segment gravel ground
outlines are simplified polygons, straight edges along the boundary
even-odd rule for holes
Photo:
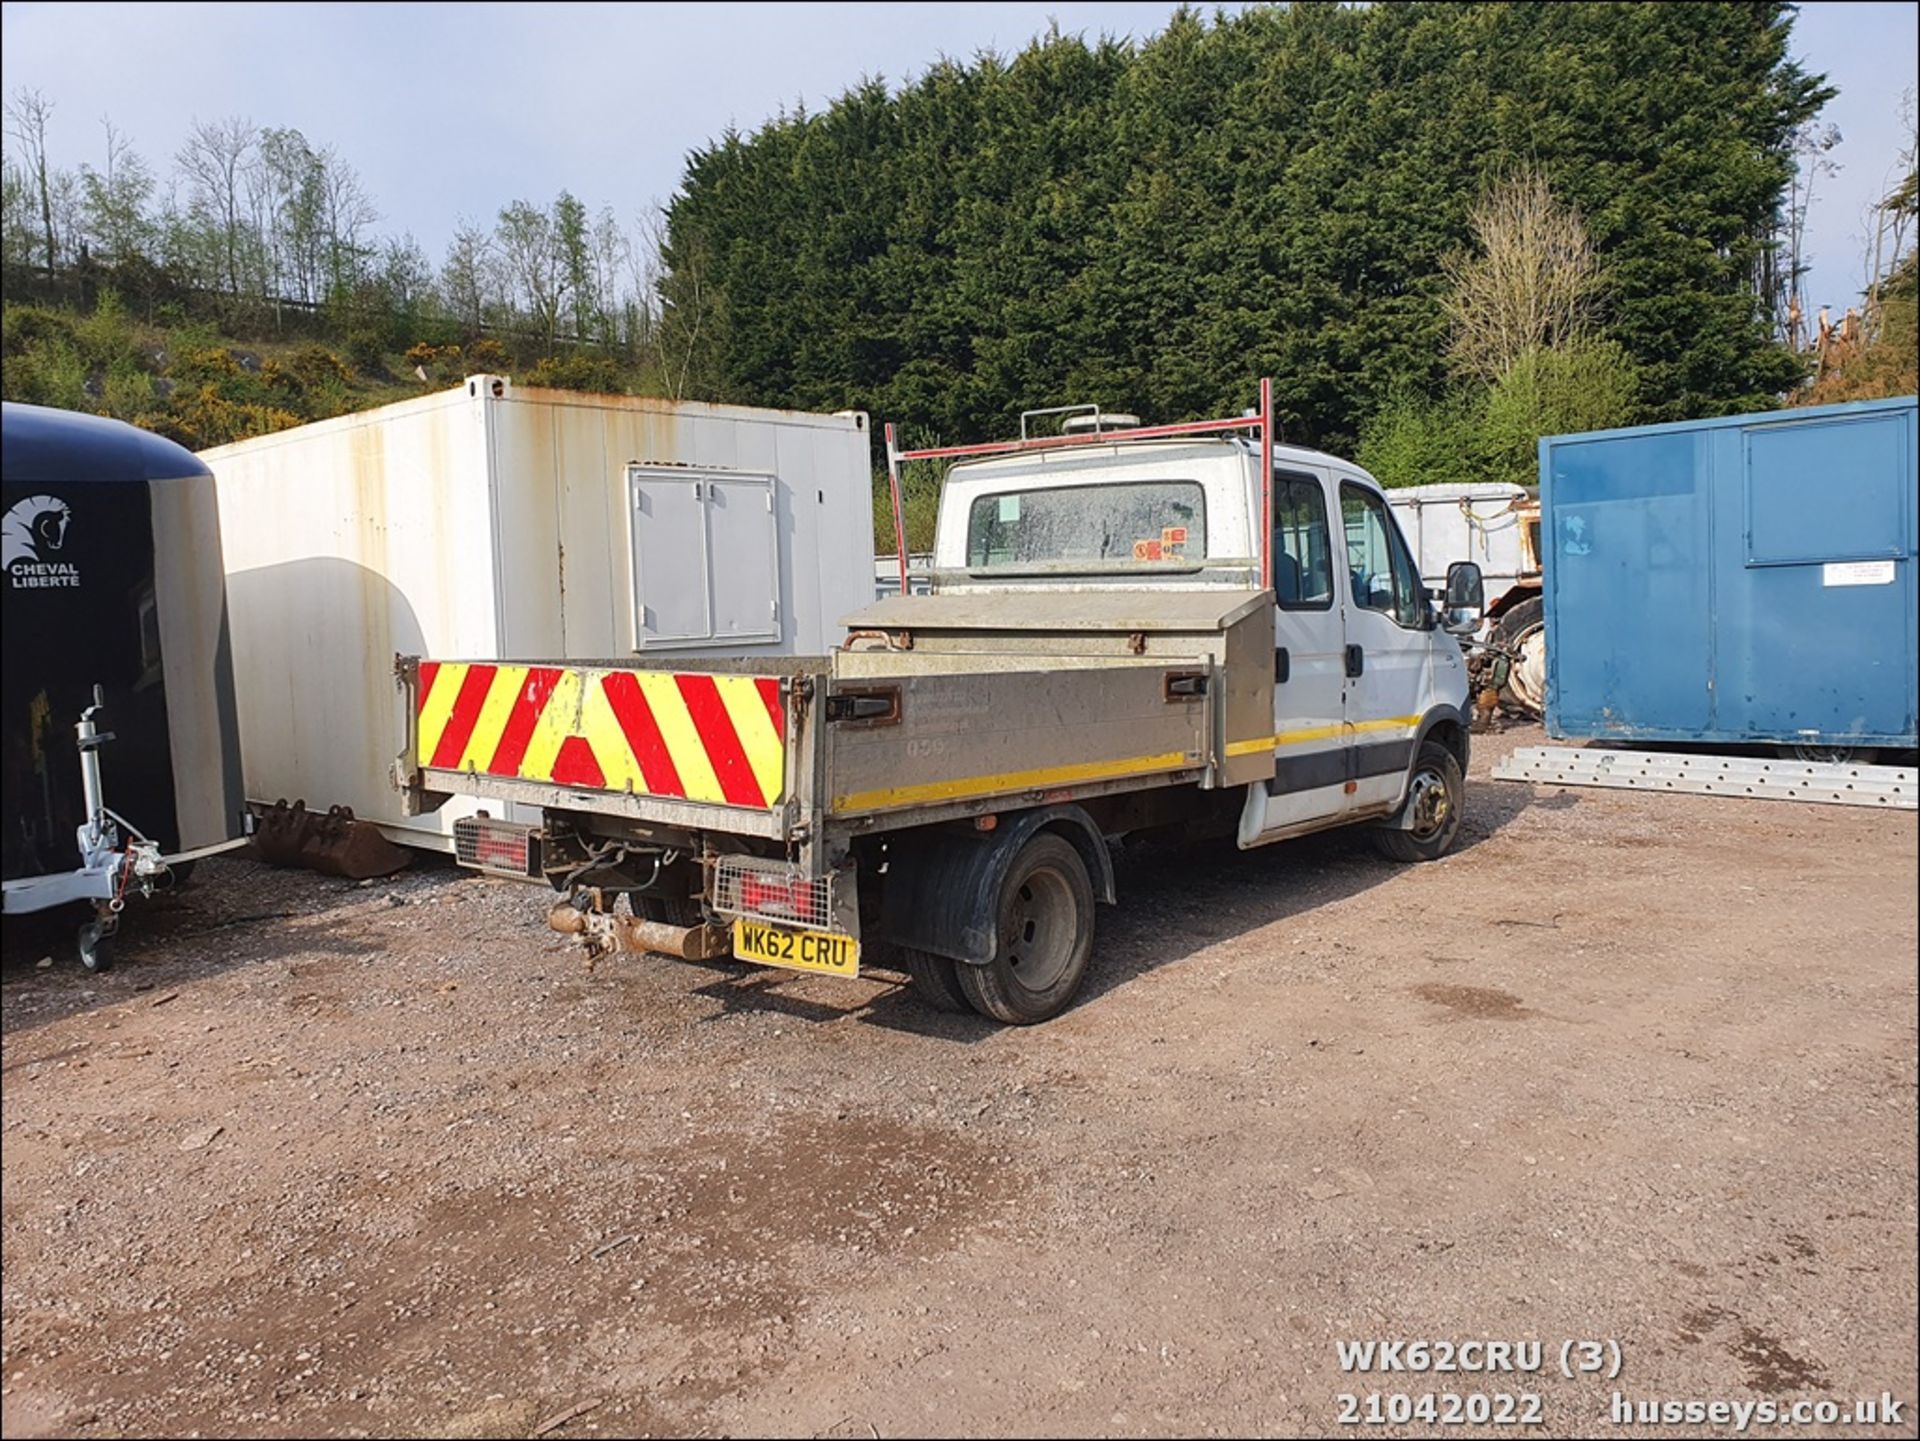
[[[1550,1436],[1603,1430],[1612,1392],[1640,1399],[1903,1398],[1911,1436],[1916,1395],[1916,823],[1911,813],[1518,786],[1485,779],[1491,760],[1538,732],[1480,738],[1463,844],[1439,865],[1396,869],[1341,833],[1265,849],[1124,853],[1121,906],[1103,911],[1090,994],[1062,1019],[1024,1031],[924,1011],[884,974],[853,981],[631,957],[587,965],[541,926],[545,893],[432,865],[371,887],[219,861],[135,917],[113,973],[89,978],[55,939],[9,925],[4,971],[4,1430],[6,1434],[834,1435],[1339,1433],[1340,1392],[1534,1392]],[[1538,1339],[1544,1371],[1502,1376],[1342,1375],[1337,1339]],[[1619,1380],[1560,1376],[1562,1340],[1618,1341]]]

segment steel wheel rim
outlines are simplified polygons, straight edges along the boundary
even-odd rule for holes
[[[1543,710],[1546,685],[1546,646],[1544,622],[1527,628],[1513,642],[1512,648],[1516,653],[1516,659],[1510,669],[1509,686],[1516,698],[1535,711]]]
[[[1064,876],[1050,867],[1043,867],[1025,876],[1008,898],[1003,921],[1001,951],[1013,978],[1027,991],[1044,992],[1057,983],[1069,968],[1076,934],[1074,895]]]
[[[1411,783],[1408,805],[1409,831],[1418,841],[1427,841],[1443,833],[1455,815],[1451,796],[1445,778],[1435,769],[1427,768],[1417,772]]]

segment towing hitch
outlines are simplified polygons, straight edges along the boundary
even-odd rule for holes
[[[731,936],[725,927],[708,923],[685,926],[612,913],[598,891],[587,891],[573,899],[556,904],[548,913],[548,925],[552,930],[579,938],[586,947],[590,961],[613,952],[647,952],[695,962],[727,956],[731,951]]]

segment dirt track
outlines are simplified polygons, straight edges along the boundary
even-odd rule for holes
[[[1345,834],[1265,850],[1124,854],[1121,907],[1103,912],[1092,995],[1054,1024],[1019,1032],[921,1010],[894,984],[626,959],[589,971],[540,926],[545,894],[436,867],[369,887],[212,862],[185,893],[138,916],[115,973],[95,979],[17,930],[8,936],[4,994],[4,1429],[8,1433],[836,1434],[1338,1433],[1336,1392],[1537,1391],[1550,1435],[1603,1427],[1606,1398],[1902,1397],[1915,1434],[1916,826],[1913,814],[1514,786],[1483,779],[1518,733],[1479,740],[1464,846],[1440,865],[1399,870]],[[1342,1377],[1335,1339],[1542,1339],[1550,1375]],[[1618,1339],[1627,1367],[1618,1383],[1560,1378],[1553,1352],[1575,1338]]]

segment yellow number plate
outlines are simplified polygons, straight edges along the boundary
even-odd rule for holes
[[[859,942],[852,937],[837,933],[785,929],[754,921],[736,919],[733,928],[733,950],[739,959],[780,967],[851,977],[858,975]]]

